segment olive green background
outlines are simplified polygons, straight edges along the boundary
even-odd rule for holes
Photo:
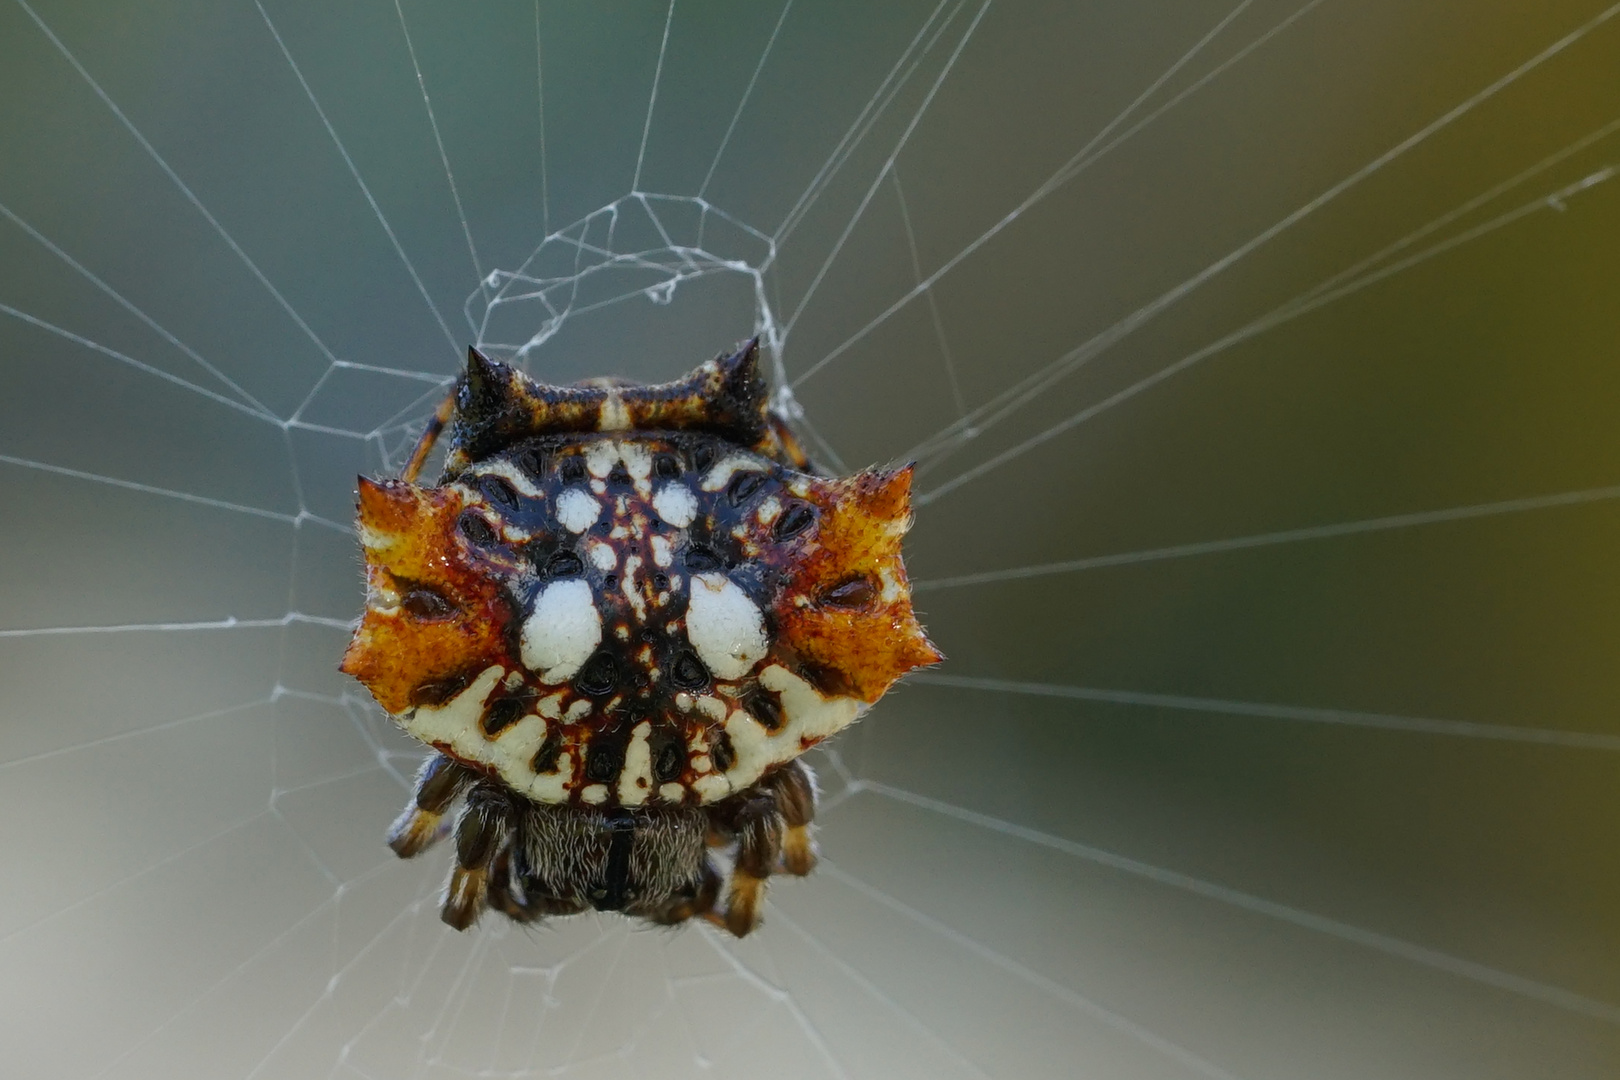
[[[1503,1077],[1608,1077],[1620,1071],[1620,182],[1620,14],[1600,1],[1497,2],[794,3],[232,0],[224,3],[31,1],[0,4],[0,949],[0,1071],[18,1077]],[[687,229],[705,200],[711,254],[759,267],[767,247],[719,215],[778,238],[761,290],[780,346],[770,351],[819,436],[847,467],[904,459],[971,409],[978,433],[921,456],[909,560],[919,609],[949,663],[897,689],[816,762],[825,786],[822,871],[776,887],[764,930],[740,945],[701,929],[652,934],[607,917],[454,936],[435,917],[445,852],[402,865],[381,845],[415,753],[334,669],[362,595],[350,519],[354,474],[391,471],[470,341],[506,355],[544,326],[538,302],[503,305],[481,333],[462,312],[491,271],[571,272],[574,249],[546,235],[592,215],[585,237],[620,252],[664,247],[632,191]],[[573,311],[522,359],[541,378],[670,378],[761,327],[752,277],[723,267],[653,301],[633,265],[582,277]],[[990,424],[1002,394],[1066,358],[1080,360]],[[1306,310],[1285,307],[1324,281],[1347,287]]]

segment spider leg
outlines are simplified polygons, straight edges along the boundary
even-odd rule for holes
[[[768,879],[781,854],[784,824],[773,793],[759,792],[739,805],[731,824],[738,846],[728,891],[722,925],[736,937],[744,937],[759,924]]]
[[[441,904],[441,920],[458,930],[467,929],[477,920],[487,902],[491,861],[511,832],[507,805],[501,797],[478,798],[483,789],[475,789],[456,820],[456,863],[447,882]]]
[[[514,892],[514,886],[518,886],[512,864],[512,847],[509,841],[497,851],[490,864],[486,887],[486,904],[489,909],[501,913],[517,922],[527,922],[533,917],[526,912],[519,894]]]
[[[426,759],[418,772],[412,800],[391,826],[387,836],[388,845],[400,858],[410,858],[422,852],[447,834],[448,828],[444,820],[447,809],[474,779],[472,773],[442,754],[433,754]]]
[[[459,380],[436,409],[418,440],[406,465],[401,474],[401,479],[414,483],[444,427],[453,414],[460,385]]]
[[[785,826],[781,847],[782,865],[787,872],[797,876],[808,875],[817,863],[817,852],[812,833],[812,826],[817,798],[814,774],[801,760],[795,759],[772,776],[778,806]]]
[[[520,924],[528,924],[548,916],[576,914],[586,909],[586,905],[561,899],[540,891],[536,882],[529,878],[527,886],[521,869],[512,857],[512,847],[510,843],[498,850],[490,864],[486,880],[485,906]]]
[[[701,863],[700,874],[690,895],[677,895],[661,907],[643,910],[635,913],[651,922],[663,925],[676,925],[697,916],[706,916],[712,913],[719,896],[722,879],[712,861],[706,855]]]

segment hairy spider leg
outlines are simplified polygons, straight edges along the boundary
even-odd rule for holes
[[[414,483],[444,428],[453,414],[461,384],[459,379],[436,409],[418,440],[400,478],[407,482]]]
[[[728,820],[719,823],[723,833],[735,838],[737,847],[723,915],[710,914],[710,920],[740,938],[759,926],[768,880],[781,855],[784,825],[774,790],[757,789],[727,813]]]
[[[410,858],[422,852],[447,835],[448,825],[444,817],[452,803],[475,779],[474,774],[444,755],[435,752],[424,761],[417,774],[412,799],[391,826],[387,838],[390,847],[400,858]]]
[[[817,861],[817,852],[812,833],[812,827],[817,797],[814,775],[800,760],[795,759],[776,773],[771,779],[785,828],[781,846],[782,868],[796,876],[805,876],[812,871]]]
[[[700,868],[700,875],[696,888],[690,897],[677,897],[664,907],[643,912],[641,916],[652,922],[664,925],[676,925],[698,916],[710,917],[717,902],[722,884],[722,878],[712,860],[705,855]]]
[[[534,917],[527,913],[517,895],[513,893],[512,838],[508,836],[507,841],[496,852],[491,862],[486,887],[486,904],[489,909],[500,913],[517,922],[529,922]]]
[[[441,907],[441,920],[458,930],[464,930],[476,921],[486,905],[490,866],[496,851],[510,838],[511,832],[507,803],[470,797],[459,814],[456,825],[456,862],[446,886]]]

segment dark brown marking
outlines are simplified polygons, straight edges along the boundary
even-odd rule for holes
[[[584,772],[588,780],[607,784],[617,777],[622,768],[622,757],[621,748],[616,744],[604,741],[594,741],[589,745]]]
[[[673,781],[682,773],[685,762],[685,754],[680,740],[673,736],[656,732],[649,740],[653,761],[654,778],[661,783]]]
[[[768,731],[775,732],[783,725],[783,715],[779,703],[771,693],[762,689],[745,698],[743,702],[744,709]]]
[[[685,554],[685,565],[691,572],[700,573],[720,569],[723,564],[718,554],[710,548],[698,544],[688,548]]]
[[[710,678],[710,673],[702,662],[693,652],[682,652],[671,661],[669,674],[672,684],[681,690],[698,691],[707,686]]]
[[[498,476],[486,475],[479,478],[478,489],[490,502],[506,510],[516,510],[519,505],[518,493],[508,481]]]
[[[838,607],[861,609],[869,607],[875,599],[877,594],[876,587],[870,579],[865,577],[858,577],[847,580],[824,593],[821,599],[822,603]]]
[[[411,696],[411,705],[416,706],[440,707],[453,698],[467,686],[470,681],[469,675],[461,674],[423,684],[415,689]]]
[[[534,772],[550,774],[556,771],[562,747],[562,741],[561,736],[553,730],[547,737],[532,759],[531,766]]]
[[[584,666],[574,680],[574,685],[580,692],[589,696],[598,697],[610,693],[616,687],[618,680],[617,667],[612,656],[604,651],[595,654]]]
[[[545,481],[547,471],[547,462],[545,453],[537,448],[530,448],[517,456],[515,460],[518,466],[526,475],[538,481]]]
[[[518,698],[505,698],[494,703],[483,717],[482,726],[486,735],[493,737],[520,719],[526,711],[525,702]]]
[[[722,773],[727,771],[735,764],[736,756],[728,734],[722,730],[718,730],[715,735],[711,750],[711,755],[714,771]]]
[[[491,525],[481,516],[471,511],[462,512],[458,522],[458,528],[468,541],[479,547],[488,547],[496,544],[496,535]]]
[[[552,577],[567,577],[576,576],[582,573],[584,569],[583,562],[577,554],[571,551],[564,550],[556,552],[548,559],[544,569],[546,575]]]
[[[815,512],[809,505],[801,502],[795,502],[790,504],[774,522],[772,532],[773,538],[780,543],[807,530],[815,519]]]
[[[456,613],[456,606],[436,590],[423,586],[417,586],[410,589],[402,599],[401,606],[406,613],[419,620],[438,620],[448,618]]]
[[[731,481],[728,489],[727,498],[732,506],[739,506],[759,491],[765,482],[765,477],[760,472],[748,471],[736,475]]]

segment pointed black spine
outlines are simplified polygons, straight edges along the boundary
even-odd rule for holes
[[[476,426],[499,417],[509,397],[511,370],[507,366],[485,356],[475,346],[468,349],[467,365],[457,397],[457,417],[462,423]]]
[[[760,339],[757,335],[747,341],[733,355],[719,358],[720,384],[717,394],[710,401],[716,420],[734,429],[751,443],[764,435],[767,422],[768,387],[760,371],[759,354]]]

